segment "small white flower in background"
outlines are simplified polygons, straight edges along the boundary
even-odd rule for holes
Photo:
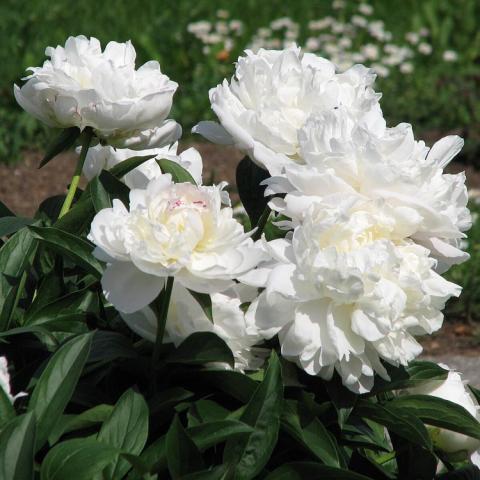
[[[377,94],[371,89],[375,77],[370,70],[360,65],[355,66],[343,73],[336,75],[334,63],[310,53],[302,53],[299,48],[293,46],[283,51],[261,49],[257,54],[247,50],[245,56],[238,59],[235,75],[230,83],[226,81],[210,90],[211,105],[219,120],[220,125],[214,122],[200,122],[192,131],[218,144],[233,144],[246,153],[258,164],[273,174],[279,174],[285,165],[304,162],[299,156],[298,133],[310,115],[315,112],[331,111],[341,105],[347,106],[354,115],[363,116],[368,114],[381,116]]]
[[[317,51],[320,47],[320,41],[315,37],[310,37],[308,38],[307,38],[305,46],[306,50],[313,52]]]
[[[420,36],[418,33],[414,32],[407,32],[405,35],[405,39],[410,43],[413,45],[415,45],[419,42]]]
[[[221,35],[225,35],[229,33],[229,29],[228,24],[224,21],[218,21],[217,23],[216,21],[215,28],[216,32]]]
[[[346,49],[350,48],[352,44],[352,40],[350,38],[346,37],[342,37],[339,41],[338,43],[341,48]]]
[[[130,158],[137,156],[144,156],[155,155],[155,158],[148,160],[124,176],[123,180],[130,189],[137,188],[146,188],[149,181],[162,175],[162,173],[156,159],[167,159],[176,162],[188,171],[199,186],[202,182],[202,172],[203,166],[202,159],[198,151],[194,148],[190,148],[177,155],[178,141],[172,145],[157,149],[138,150],[122,149],[115,149],[109,146],[96,145],[88,150],[83,169],[83,173],[89,181],[96,176],[100,174],[103,169],[108,170],[119,163]],[[77,153],[81,152],[77,147]]]
[[[430,33],[430,31],[426,28],[424,27],[420,29],[419,32],[418,32],[421,37],[427,37]]]
[[[376,64],[372,64],[371,66],[374,71],[379,77],[386,78],[390,74],[390,70],[385,66],[381,64],[375,63]]]
[[[332,8],[336,10],[339,10],[345,8],[346,4],[347,3],[343,0],[334,0],[332,3]]]
[[[200,38],[209,33],[212,27],[211,23],[207,21],[200,21],[198,22],[190,23],[187,27],[187,31],[195,35],[199,38]]]
[[[424,55],[429,55],[432,53],[432,49],[433,50],[431,45],[425,42],[423,42],[418,45],[418,52]]]
[[[458,53],[455,51],[451,50],[448,50],[444,51],[442,56],[444,61],[449,62],[456,62],[458,59]]]
[[[51,58],[45,61],[42,67],[31,67],[32,74],[24,78],[26,82],[21,88],[15,85],[14,90],[16,100],[26,111],[49,126],[60,128],[78,127],[82,130],[87,127],[93,128],[96,135],[113,146],[137,149],[161,147],[177,140],[181,134],[181,128],[174,120],[168,119],[174,94],[178,85],[161,72],[159,63],[151,60],[135,70],[135,49],[129,41],[125,43],[109,42],[103,52],[97,38],[68,37],[64,47],[47,47],[45,54]]]
[[[240,34],[243,30],[243,22],[239,20],[231,20],[229,24],[230,29],[238,34]]]
[[[409,62],[404,62],[406,63],[402,63],[399,68],[400,72],[404,74],[408,74],[412,73],[414,69],[413,64]]]
[[[352,24],[359,27],[364,28],[368,25],[368,22],[366,18],[362,16],[358,15],[353,15],[350,20]]]
[[[10,376],[8,370],[8,365],[6,357],[2,356],[0,358],[0,387],[4,392],[9,400],[13,403],[17,398],[22,397],[28,394],[21,392],[16,395],[12,395],[10,383]]]
[[[480,407],[476,399],[466,384],[462,379],[460,373],[450,369],[445,365],[440,365],[444,368],[449,370],[448,377],[444,380],[435,380],[427,381],[417,387],[409,389],[407,393],[414,394],[428,395],[450,401],[462,407],[466,410],[478,421],[480,421]],[[462,454],[470,456],[471,462],[480,467],[480,440],[455,432],[435,427],[428,427],[434,446],[439,449],[450,454]]]
[[[172,343],[177,346],[190,335],[196,332],[213,332],[225,341],[233,353],[235,360],[235,369],[241,371],[258,369],[264,363],[264,357],[262,349],[253,347],[263,339],[253,327],[248,328],[241,305],[246,302],[250,302],[257,296],[257,289],[243,285],[237,284],[223,293],[211,294],[212,308],[212,321],[208,318],[202,308],[189,291],[177,283],[174,283],[165,330],[164,343]],[[149,306],[141,310],[133,313],[121,315],[130,328],[142,337],[150,341],[155,342],[157,330],[157,320],[153,311]]]
[[[358,8],[358,11],[364,15],[370,16],[371,15],[372,15],[374,10],[372,6],[366,3],[361,3]]]
[[[175,277],[175,281],[192,290],[203,293],[215,293],[231,287],[234,279],[252,269],[263,257],[263,253],[245,232],[242,225],[233,218],[231,207],[221,208],[222,203],[229,203],[228,194],[223,191],[224,185],[210,187],[198,186],[188,183],[173,183],[168,173],[149,182],[146,189],[135,189],[130,192],[130,207],[128,211],[120,200],[113,200],[113,207],[101,210],[92,221],[89,238],[97,247],[93,252],[98,258],[109,263],[101,280],[106,298],[121,312],[132,313],[151,303],[159,294],[169,276]]]
[[[308,23],[308,28],[311,30],[322,30],[329,27],[334,21],[333,17],[328,16],[318,20],[313,20]]]
[[[391,227],[396,221],[388,210],[382,211],[375,202],[355,204],[348,200],[339,205],[339,198],[332,204],[313,204],[306,210],[303,223],[284,239],[265,242],[265,249],[269,251],[275,261],[244,277],[242,281],[266,288],[248,309],[247,318],[267,339],[278,334],[282,356],[296,363],[308,373],[329,380],[336,369],[347,388],[362,394],[372,388],[375,372],[387,380],[388,375],[380,360],[384,360],[393,365],[406,365],[423,350],[412,335],[431,333],[441,327],[443,317],[441,310],[449,297],[460,294],[460,287],[447,281],[433,271],[435,261],[429,257],[428,250],[408,240],[402,241]]]
[[[361,51],[362,53],[365,57],[366,58],[370,60],[377,60],[379,55],[379,51],[378,46],[370,43],[361,47]]]
[[[218,10],[217,10],[216,14],[218,18],[226,19],[230,17],[229,11],[228,11],[224,9],[220,9]]]

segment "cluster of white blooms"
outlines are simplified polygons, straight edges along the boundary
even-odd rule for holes
[[[216,12],[217,20],[213,23],[202,20],[188,24],[187,31],[195,36],[201,42],[203,46],[202,50],[205,55],[212,53],[212,47],[215,47],[214,52],[219,60],[224,60],[228,59],[228,54],[234,47],[236,42],[236,38],[242,35],[244,30],[244,25],[242,21],[237,19],[229,19],[229,12],[225,10],[219,10]]]
[[[49,124],[65,127],[91,127],[103,143],[88,150],[82,170],[89,179],[133,156],[154,156],[127,174],[123,180],[130,189],[128,207],[117,198],[111,207],[100,210],[92,221],[89,238],[95,245],[94,256],[107,264],[101,281],[105,296],[133,330],[151,341],[157,336],[156,308],[150,308],[162,291],[173,288],[163,339],[177,345],[194,331],[215,332],[232,350],[237,370],[255,369],[263,360],[256,344],[277,335],[283,356],[311,374],[329,380],[336,371],[346,386],[357,393],[371,390],[375,374],[388,378],[385,363],[404,366],[422,351],[414,336],[438,331],[444,318],[441,311],[449,297],[459,295],[460,288],[440,277],[439,272],[469,257],[460,247],[470,223],[464,174],[446,175],[442,170],[464,145],[458,136],[445,137],[430,149],[415,139],[410,124],[387,127],[374,87],[375,73],[359,64],[339,73],[332,62],[294,46],[281,50],[248,51],[237,61],[235,77],[210,90],[211,105],[220,122],[199,122],[194,131],[217,143],[235,145],[271,175],[265,182],[270,208],[283,217],[284,239],[254,241],[234,215],[224,185],[202,186],[202,160],[195,148],[177,153],[177,135],[163,137],[158,146],[143,128],[153,132],[164,129],[174,87],[165,103],[159,93],[165,84],[177,86],[161,74],[159,65],[147,63],[149,76],[134,68],[134,51],[130,44],[109,43],[103,54],[96,39],[70,38],[65,48],[58,47],[44,67],[35,70],[23,88],[16,91],[19,102]],[[162,172],[157,160],[168,159],[189,172],[193,182],[174,182],[171,174]],[[270,29],[296,31],[295,24],[285,17],[270,24]],[[199,294],[211,295],[211,318],[199,303]],[[363,54],[376,59],[375,45],[366,45]],[[139,149],[138,137],[147,138],[147,149]],[[366,4],[362,4],[364,16],[372,13]],[[229,16],[221,10],[217,16],[223,20]],[[400,55],[392,46],[389,55]]]
[[[181,127],[174,120],[168,119],[174,94],[178,85],[161,72],[159,63],[151,60],[135,70],[136,51],[130,42],[123,43],[109,42],[103,51],[97,38],[69,37],[64,46],[48,47],[45,53],[51,59],[45,61],[42,67],[31,67],[32,74],[25,78],[26,82],[21,88],[15,85],[14,92],[18,103],[29,113],[51,127],[63,128],[76,127],[80,128],[91,127],[97,136],[113,146],[137,149],[162,147],[177,140],[181,135]]]
[[[378,76],[387,77],[394,69],[405,75],[411,74],[414,70],[415,63],[423,61],[423,57],[433,53],[433,46],[428,43],[429,31],[425,27],[405,34],[406,43],[400,39],[393,44],[393,33],[387,30],[383,21],[374,19],[374,7],[366,2],[358,4],[356,13],[345,19],[345,2],[336,0],[332,5],[333,10],[337,11],[340,20],[331,15],[308,22],[307,29],[303,33],[300,24],[287,17],[281,17],[273,20],[267,25],[259,28],[255,31],[246,45],[239,43],[245,39],[239,39],[231,27],[225,28],[219,33],[217,26],[204,21],[189,24],[188,31],[193,34],[202,42],[204,53],[209,55],[214,44],[229,52],[234,49],[238,51],[246,48],[256,53],[261,49],[279,49],[288,48],[293,42],[298,43],[300,38],[304,38],[305,50],[323,56],[327,56],[336,66],[338,70],[343,71],[358,63],[366,64],[373,69]],[[439,57],[446,62],[456,62],[459,54],[452,50],[445,50]],[[217,48],[214,52],[219,60],[225,60],[225,56],[219,55]]]
[[[372,387],[375,373],[388,378],[382,361],[395,365],[405,365],[419,354],[422,349],[413,336],[435,332],[443,322],[442,308],[450,297],[459,295],[460,288],[442,278],[438,272],[468,258],[460,243],[470,225],[464,174],[450,175],[442,173],[444,168],[464,145],[458,136],[445,137],[429,149],[422,141],[415,141],[411,125],[401,124],[393,128],[387,127],[379,103],[380,95],[373,90],[374,73],[359,64],[342,73],[336,73],[334,65],[327,60],[293,47],[282,51],[261,50],[256,54],[250,51],[238,60],[235,76],[210,91],[210,101],[220,123],[202,122],[193,129],[214,142],[235,145],[269,173],[267,194],[278,195],[269,203],[272,209],[287,219],[280,224],[288,231],[285,238],[263,243],[264,252],[271,257],[254,270],[241,277],[241,281],[264,289],[247,312],[248,325],[266,338],[278,335],[283,356],[295,362],[308,373],[329,379],[336,370],[347,387],[357,392],[366,392]]]

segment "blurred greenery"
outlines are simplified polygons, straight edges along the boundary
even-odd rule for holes
[[[124,41],[131,39],[137,51],[138,65],[150,59],[159,60],[163,71],[180,84],[175,100],[172,116],[181,122],[186,133],[199,120],[211,117],[207,90],[233,73],[233,61],[257,30],[279,17],[289,17],[301,25],[334,13],[330,2],[317,0],[239,0],[233,1],[211,0],[156,1],[136,0],[110,2],[55,0],[1,0],[0,5],[0,37],[2,46],[0,53],[0,161],[11,163],[17,160],[22,149],[44,147],[47,140],[46,129],[39,122],[22,112],[14,100],[12,91],[13,83],[19,82],[27,67],[42,65],[45,46],[63,44],[67,36],[82,34],[99,38],[103,45],[110,40]],[[475,132],[480,122],[479,81],[480,21],[480,3],[476,0],[406,0],[392,4],[390,0],[371,0],[375,10],[375,19],[383,19],[387,29],[393,33],[393,39],[404,39],[406,32],[426,27],[431,32],[428,41],[433,47],[433,55],[425,56],[410,76],[395,71],[387,78],[378,80],[377,89],[383,92],[382,104],[389,123],[409,122],[414,125],[417,135],[431,138],[455,129],[468,139],[464,153],[469,160],[475,158],[480,140],[480,135]],[[186,30],[189,23],[201,20],[217,21],[216,13],[219,8],[227,10],[232,18],[243,20],[244,28],[236,47],[227,58],[220,60],[215,56],[202,54],[202,44]],[[435,53],[451,48],[460,54],[458,62],[446,63]],[[354,13],[359,5],[358,1],[348,0],[342,15]],[[300,33],[299,42],[305,42],[305,33]]]

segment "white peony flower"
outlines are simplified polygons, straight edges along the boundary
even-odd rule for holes
[[[370,112],[375,112],[381,117],[377,94],[371,88],[375,76],[365,67],[356,65],[342,74],[336,74],[334,65],[327,60],[309,53],[303,53],[295,46],[282,51],[260,49],[257,55],[247,49],[245,57],[240,57],[237,63],[235,77],[210,90],[210,101],[221,125],[211,122],[200,122],[193,131],[218,144],[233,144],[246,153],[258,164],[273,174],[279,174],[285,165],[301,163],[298,133],[312,113],[330,112],[342,105],[347,107],[352,114],[361,117]]]
[[[10,376],[8,370],[8,365],[6,357],[0,355],[0,389],[4,389],[3,390],[7,397],[12,404],[18,397],[26,396],[27,393],[21,392],[16,395],[12,395],[10,383]]]
[[[101,210],[93,220],[89,237],[97,246],[95,253],[98,258],[109,263],[102,279],[105,296],[120,312],[129,313],[139,310],[153,301],[162,289],[167,277],[172,276],[182,285],[197,292],[212,293],[224,290],[231,286],[233,279],[255,267],[263,255],[239,222],[233,218],[231,208],[221,208],[222,201],[228,201],[228,196],[223,190],[224,184],[212,187],[196,186],[189,183],[173,183],[170,175],[165,174],[149,182],[147,189],[135,189],[130,192],[130,207],[128,211],[119,200],[113,200],[113,207]]]
[[[207,317],[204,311],[188,290],[175,282],[172,293],[165,330],[164,343],[172,343],[177,346],[190,335],[196,332],[213,332],[225,341],[233,353],[235,360],[235,369],[240,371],[257,369],[263,364],[262,349],[253,347],[263,339],[255,330],[247,327],[244,313],[241,307],[242,303],[254,300],[258,289],[238,284],[224,292],[211,294],[212,308],[212,321]],[[146,307],[141,310],[130,314],[121,313],[122,317],[132,330],[142,337],[150,341],[155,342],[157,330],[157,319],[151,307]]]
[[[381,360],[394,365],[406,365],[423,350],[412,335],[431,333],[440,328],[443,318],[441,310],[449,297],[459,295],[460,287],[447,281],[433,271],[435,261],[428,257],[428,250],[410,241],[402,241],[394,231],[395,218],[374,203],[357,205],[349,201],[342,203],[338,200],[331,204],[314,204],[309,207],[303,223],[284,239],[264,243],[274,261],[245,276],[241,281],[258,285],[263,283],[266,288],[251,305],[247,314],[249,324],[254,325],[267,339],[278,333],[282,356],[296,363],[308,373],[329,380],[336,369],[345,386],[354,392],[361,393],[371,390],[375,373],[389,379]]]
[[[88,150],[83,169],[83,173],[89,181],[96,176],[100,174],[103,169],[108,170],[119,163],[130,158],[137,156],[143,156],[156,155],[156,157],[148,160],[127,174],[123,179],[126,185],[130,188],[146,188],[149,181],[162,175],[161,169],[155,159],[167,159],[176,162],[188,171],[192,176],[197,184],[202,184],[202,175],[203,163],[199,152],[194,148],[190,148],[177,155],[178,141],[172,145],[160,148],[141,150],[118,149],[108,146],[96,145]],[[80,148],[77,148],[77,153],[80,153]]]
[[[286,168],[284,177],[271,178],[269,193],[287,193],[286,199],[276,199],[271,203],[274,209],[301,222],[307,205],[327,199],[342,198],[347,196],[360,200],[370,199],[385,203],[395,211],[396,224],[395,228],[401,238],[409,237],[428,248],[439,262],[439,270],[444,270],[453,263],[459,263],[468,259],[468,254],[459,249],[459,243],[472,223],[467,205],[468,197],[463,173],[452,175],[443,173],[443,169],[462,148],[463,140],[456,136],[448,136],[439,141],[429,150],[423,142],[415,141],[410,124],[401,124],[393,128],[386,128],[385,123],[375,116],[366,115],[358,121],[345,107],[320,115],[310,117],[299,134],[300,154],[306,165],[290,165]]]
[[[32,74],[25,78],[26,82],[21,88],[15,85],[14,90],[16,100],[25,110],[49,126],[61,128],[78,127],[82,130],[86,127],[92,127],[97,135],[113,146],[138,149],[160,147],[175,141],[181,136],[181,127],[173,120],[167,119],[172,105],[172,99],[178,85],[161,72],[159,63],[155,61],[147,62],[136,70],[135,65],[136,52],[130,41],[125,43],[109,42],[103,52],[97,38],[68,37],[64,47],[47,47],[46,54],[51,59],[45,61],[42,67],[31,67]]]
[[[450,369],[445,365],[441,366],[450,370],[445,381],[435,380],[428,381],[416,387],[409,389],[407,393],[416,394],[429,395],[453,402],[459,405],[469,412],[474,418],[480,421],[480,406],[466,384],[462,379],[460,373]],[[455,432],[435,427],[429,427],[430,434],[435,447],[450,454],[459,454],[463,453],[469,455],[472,462],[480,467],[480,440]]]

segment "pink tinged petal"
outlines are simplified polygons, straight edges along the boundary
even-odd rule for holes
[[[452,135],[443,138],[436,142],[428,153],[427,160],[439,168],[443,168],[450,163],[451,160],[460,152],[464,145],[464,141],[460,136]]]
[[[192,133],[201,135],[208,140],[214,143],[222,145],[233,145],[234,142],[232,137],[221,125],[216,122],[210,121],[202,121],[195,125],[192,129]]]
[[[145,273],[139,270],[130,262],[115,262],[107,267],[102,278],[102,285],[106,299],[119,311],[125,313],[132,313],[145,307],[151,303],[158,295],[162,289],[165,283],[165,278],[153,276]]]

